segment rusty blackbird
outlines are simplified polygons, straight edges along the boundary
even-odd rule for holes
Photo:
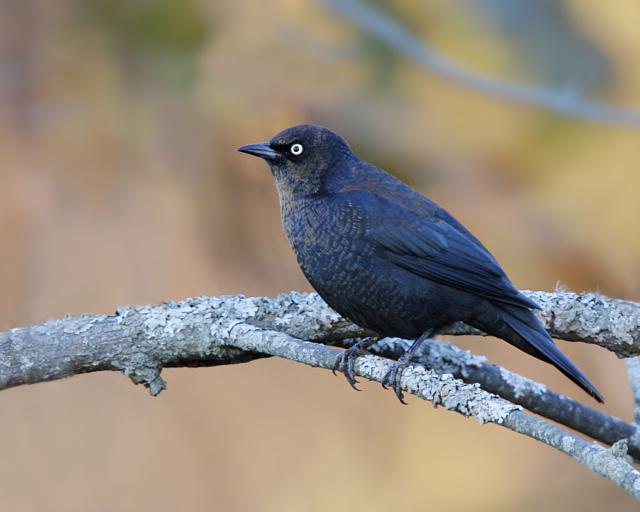
[[[340,314],[381,337],[390,336],[416,340],[385,379],[402,401],[400,376],[420,344],[446,326],[460,321],[502,339],[533,356],[554,366],[596,400],[602,403],[603,397],[593,384],[559,349],[533,313],[539,306],[514,287],[497,261],[475,236],[445,210],[388,173],[358,158],[342,137],[326,128],[313,125],[300,125],[283,130],[269,141],[240,147],[239,151],[263,158],[271,169],[279,195],[283,225],[303,273],[325,301]],[[355,358],[377,338],[363,340],[345,352],[339,361],[339,368],[354,386],[353,366]]]

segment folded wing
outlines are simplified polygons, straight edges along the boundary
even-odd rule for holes
[[[346,201],[347,206],[358,210],[354,214],[367,218],[367,230],[363,236],[378,248],[380,257],[408,271],[432,281],[498,302],[531,309],[539,307],[515,289],[496,260],[480,242],[457,223],[448,222],[451,217],[442,209],[430,215],[419,215],[370,192],[359,191],[348,193],[353,196]]]

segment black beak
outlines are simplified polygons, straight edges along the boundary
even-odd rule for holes
[[[272,149],[269,142],[250,144],[237,148],[237,151],[245,153],[256,156],[262,158],[266,160],[272,160],[278,157],[279,153]]]

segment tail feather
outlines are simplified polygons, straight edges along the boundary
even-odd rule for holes
[[[530,310],[508,306],[501,306],[498,315],[501,321],[497,329],[492,329],[493,333],[537,358],[551,364],[582,389],[600,403],[604,403],[604,397],[586,375],[572,363],[570,359],[559,350],[547,332]]]

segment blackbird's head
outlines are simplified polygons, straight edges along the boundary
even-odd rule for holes
[[[305,124],[288,128],[275,135],[270,141],[242,146],[238,151],[263,158],[269,165],[274,176],[278,190],[280,194],[312,194],[322,191],[329,176],[337,163],[352,158],[353,154],[347,143],[342,137],[325,127]]]

